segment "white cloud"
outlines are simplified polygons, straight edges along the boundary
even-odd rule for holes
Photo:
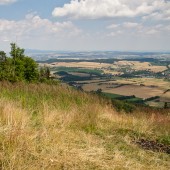
[[[156,29],[150,29],[146,32],[145,33],[149,35],[153,35],[158,33],[160,32]]]
[[[147,26],[141,25],[141,27],[138,27],[140,28],[136,30],[136,35],[145,36],[143,35],[149,36],[147,35],[152,36],[153,36],[153,40],[155,37],[156,36],[162,37],[160,36],[165,35],[168,37],[170,34],[170,25],[166,24],[162,25],[164,24],[159,24],[155,25]]]
[[[83,18],[92,19],[96,19],[103,18],[108,17],[106,18],[123,17],[133,17],[140,16],[151,15],[156,12],[163,18],[165,17],[168,19],[170,16],[170,11],[169,13],[170,7],[170,1],[160,0],[99,0],[71,0],[71,2],[67,4],[66,4],[62,7],[57,7],[52,11],[53,16],[58,17],[71,17],[77,19]]]
[[[37,37],[42,38],[46,38],[51,37],[55,38],[56,37],[68,37],[77,35],[81,32],[77,27],[73,25],[73,23],[69,21],[65,22],[53,22],[47,19],[43,19],[37,15],[34,15],[30,14],[26,16],[24,20],[16,21],[10,20],[0,19],[0,40],[5,41],[3,40],[8,40],[15,39],[16,37],[20,39],[33,39]]]
[[[108,31],[106,34],[106,37],[109,36],[113,37],[118,36],[118,37],[122,36],[127,37],[127,36],[134,37],[143,37],[143,38],[147,36],[153,37],[154,40],[155,36],[160,37],[165,36],[163,35],[169,36],[170,34],[170,25],[165,23],[160,24],[146,25],[141,23],[129,22],[123,22],[125,23],[117,24],[113,24],[106,27]]]
[[[18,0],[0,0],[0,5],[4,5],[13,3],[17,1]]]
[[[124,33],[123,32],[122,30],[118,30],[118,31],[111,32],[106,35],[106,36],[111,37],[119,36]]]
[[[131,22],[127,22],[122,25],[126,28],[136,28],[140,26],[140,24],[138,23]]]
[[[114,29],[119,27],[121,25],[117,24],[112,24],[108,26],[107,25],[107,29]]]
[[[115,29],[123,27],[126,28],[132,29],[133,28],[137,28],[141,27],[141,24],[134,22],[124,22],[126,23],[118,24],[112,24],[106,27],[108,29]]]
[[[143,17],[144,20],[154,19],[155,20],[160,20],[169,21],[170,19],[170,3],[164,8],[165,9],[160,12],[155,12],[149,15]]]

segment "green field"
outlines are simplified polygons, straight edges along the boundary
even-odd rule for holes
[[[50,70],[58,72],[63,71],[70,73],[68,72],[83,73],[84,73],[96,75],[101,76],[101,74],[104,72],[102,70],[94,69],[86,69],[82,68],[70,67],[56,67]]]

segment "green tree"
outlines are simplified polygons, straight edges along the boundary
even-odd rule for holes
[[[50,77],[50,71],[49,67],[46,67],[46,73],[45,71],[46,75],[46,78],[49,79]]]
[[[34,81],[38,81],[39,75],[38,70],[38,66],[37,64],[32,58],[25,56],[24,51],[25,50],[19,47],[14,43],[11,43],[11,50],[10,52],[11,58],[8,58],[5,53],[4,51],[0,51],[0,80],[8,80],[13,82],[18,81],[26,81],[30,82]]]
[[[5,53],[6,52],[1,51],[0,54],[0,80],[10,80],[12,79],[13,71],[12,59],[7,57]]]
[[[40,79],[49,79],[50,77],[50,71],[49,67],[43,66],[45,67],[41,67],[40,70]]]
[[[11,50],[10,54],[13,59],[15,60],[17,58],[21,59],[25,57],[24,52],[25,50],[17,46],[16,43],[12,43],[10,44],[11,46]]]
[[[24,76],[25,80],[30,81],[34,81],[38,80],[39,76],[38,70],[38,66],[37,64],[32,58],[28,57],[24,57]]]
[[[0,51],[0,80],[4,80],[6,77],[6,75],[5,74],[7,73],[6,70],[7,72],[6,67],[7,62],[6,64],[7,60],[7,57],[5,52],[4,51]]]
[[[5,52],[4,51],[0,51],[0,80],[7,80],[12,82],[21,81],[33,82],[38,81],[42,79],[46,79],[46,80],[50,78],[50,69],[47,67],[41,68],[39,72],[38,65],[31,57],[25,56],[24,51],[25,50],[21,48],[16,45],[15,43],[11,43],[11,49],[10,53],[11,57],[7,57]]]
[[[5,62],[7,58],[6,53],[4,51],[0,51],[0,62]]]

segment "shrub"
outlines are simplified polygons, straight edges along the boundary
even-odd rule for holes
[[[135,110],[135,106],[134,105],[127,102],[116,100],[112,100],[112,104],[115,109],[119,112],[124,111],[126,113],[131,113]]]

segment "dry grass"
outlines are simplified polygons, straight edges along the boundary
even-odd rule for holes
[[[32,84],[28,85],[23,83],[13,85],[6,83],[1,83],[0,86],[1,91],[0,96],[0,169],[21,170],[32,170],[47,169],[51,170],[62,169],[85,169],[101,169],[105,170],[132,169],[169,170],[169,165],[170,156],[163,153],[155,153],[151,151],[145,151],[134,144],[132,140],[142,137],[153,139],[158,139],[164,141],[169,134],[170,129],[169,118],[168,114],[146,113],[136,113],[131,115],[119,114],[114,111],[113,108],[100,98],[73,90],[69,88],[64,88],[60,86],[51,86],[42,84],[38,85]]]

